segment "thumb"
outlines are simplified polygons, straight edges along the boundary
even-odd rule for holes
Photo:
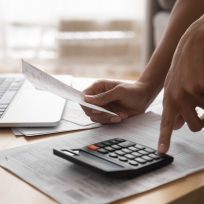
[[[86,102],[100,106],[104,106],[114,101],[115,99],[116,101],[117,94],[115,89],[111,89],[111,90],[104,92],[101,93],[96,95],[85,95],[85,100]]]

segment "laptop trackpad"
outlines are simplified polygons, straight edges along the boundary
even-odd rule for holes
[[[57,125],[61,118],[63,111],[65,103],[65,99],[63,99],[50,93],[33,88],[28,82],[25,82],[25,83],[12,102],[9,107],[6,113],[1,121],[0,125],[1,127],[1,123],[6,123],[10,124],[11,127],[15,127],[19,126],[23,127],[36,126],[53,126]]]

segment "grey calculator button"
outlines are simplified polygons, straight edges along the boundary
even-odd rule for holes
[[[138,151],[139,149],[133,146],[129,147],[127,148],[133,151]]]
[[[119,160],[125,162],[129,161],[128,160],[126,157],[121,157],[123,156],[119,157]]]
[[[137,163],[145,164],[146,162],[147,161],[141,158],[136,158],[135,161],[139,162]]]
[[[123,142],[119,144],[120,146],[125,148],[128,147],[135,145],[135,143],[128,141],[124,141],[126,142]]]
[[[117,158],[118,156],[118,155],[114,153],[110,153],[109,156],[113,158]]]
[[[120,150],[115,151],[116,154],[120,156],[122,156],[126,154],[126,153]]]
[[[126,153],[131,153],[132,151],[126,148],[123,148],[122,151]]]
[[[106,147],[105,148],[105,149],[111,152],[115,150],[111,147],[109,146],[108,146]]]
[[[131,154],[126,154],[125,157],[131,160],[135,158],[135,156]]]
[[[118,145],[112,145],[111,147],[115,149],[116,150],[118,150],[122,148],[123,147],[121,147]]]
[[[141,157],[139,156],[143,155],[137,152],[132,152],[131,154],[137,157]]]
[[[145,155],[149,154],[149,153],[143,150],[141,150],[137,152],[143,154],[141,155]]]
[[[106,154],[108,153],[108,151],[102,148],[101,148],[97,150],[99,153]]]
[[[139,144],[136,144],[135,147],[142,150],[143,149],[145,149],[145,147]]]
[[[145,148],[144,150],[150,153],[154,153],[156,151],[150,148]]]
[[[138,166],[138,162],[137,162],[133,160],[129,161],[129,164],[134,166]]]
[[[141,158],[145,159],[145,160],[150,162],[153,161],[153,158],[152,158],[148,156],[144,156]]]

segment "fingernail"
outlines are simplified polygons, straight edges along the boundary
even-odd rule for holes
[[[92,113],[96,114],[100,114],[102,112],[97,110],[92,110]]]
[[[119,116],[123,119],[127,119],[128,117],[129,116],[125,113],[118,113]]]
[[[160,144],[159,145],[158,151],[161,153],[166,153],[167,149],[166,145],[162,143]]]
[[[111,122],[116,123],[117,123],[121,122],[121,118],[119,117],[112,117],[111,120]]]
[[[88,101],[94,100],[93,99],[94,97],[90,95],[85,95],[85,100]]]

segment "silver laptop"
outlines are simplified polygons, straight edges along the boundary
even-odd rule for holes
[[[56,126],[61,119],[65,104],[66,100],[47,92],[37,90],[27,81],[22,77],[17,76],[13,76],[4,76],[0,77],[0,127],[41,127]]]

